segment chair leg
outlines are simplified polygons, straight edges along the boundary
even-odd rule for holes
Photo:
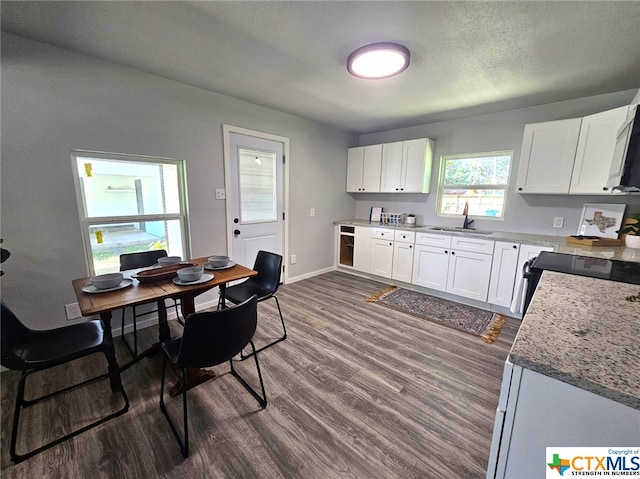
[[[179,308],[180,304],[178,300],[174,299],[173,300],[173,305],[175,309],[177,321],[183,326],[185,325],[184,321],[181,317],[179,312]]]
[[[232,375],[244,386],[247,391],[251,393],[261,406],[262,408],[266,407],[267,403],[267,399],[262,376],[260,368],[256,349],[254,344],[251,340],[249,344],[250,344],[252,351],[247,357],[254,357],[262,394],[261,396],[252,388],[242,376],[238,373],[233,364],[233,359],[230,360],[230,366]]]
[[[105,353],[110,364],[110,372],[112,361],[116,365],[115,374],[117,373],[117,379],[113,378],[111,372],[111,389],[116,392],[120,392],[124,400],[124,404],[123,408],[68,434],[58,438],[33,450],[24,454],[17,454],[16,449],[18,428],[21,408],[26,407],[58,394],[68,391],[106,377],[108,375],[102,375],[62,389],[33,400],[25,400],[24,397],[25,386],[27,377],[34,371],[27,371],[23,372],[18,387],[18,392],[16,400],[12,430],[12,434],[10,446],[10,456],[12,461],[17,464],[61,443],[125,413],[129,410],[130,404],[125,391],[120,382],[119,373],[115,362],[115,357],[111,358]],[[114,388],[114,380],[120,386],[116,391]]]
[[[182,455],[185,459],[189,456],[188,433],[188,423],[187,400],[187,388],[184,386],[182,395],[183,397],[183,410],[184,432],[184,442],[182,439],[166,408],[164,401],[164,390],[167,358],[164,358],[163,362],[161,386],[160,397],[160,408],[166,419],[179,446]],[[182,374],[182,383],[186,385],[186,377],[185,368],[181,368]]]
[[[283,335],[279,338],[261,347],[253,352],[248,354],[244,354],[244,352],[241,352],[241,360],[244,360],[252,356],[252,355],[262,351],[280,342],[285,340],[287,337],[287,333],[285,324],[284,320],[277,296],[273,295],[272,298],[275,299],[278,310],[281,323],[283,331]]]
[[[133,337],[133,348],[127,341],[124,333],[125,319],[125,308],[122,309],[121,336],[121,339],[134,358],[138,354],[137,347],[137,320],[135,306],[132,306],[132,315]]]

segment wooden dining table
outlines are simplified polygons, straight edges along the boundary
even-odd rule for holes
[[[89,277],[73,279],[72,283],[82,316],[99,315],[105,326],[106,334],[111,335],[111,326],[112,312],[126,307],[153,302],[157,302],[159,335],[158,342],[120,367],[122,372],[145,357],[160,350],[160,344],[170,338],[170,331],[165,300],[170,298],[180,299],[181,311],[184,318],[195,311],[195,297],[216,287],[220,287],[220,295],[224,298],[224,290],[229,282],[256,276],[257,272],[238,263],[229,268],[211,271],[205,269],[205,274],[214,274],[210,281],[192,284],[175,284],[172,278],[151,282],[140,282],[136,279],[132,279],[132,284],[119,290],[103,292],[86,292],[82,289],[91,283]],[[189,388],[206,381],[215,376],[212,372],[203,369],[188,368],[186,378],[186,384],[178,383],[170,389],[170,394],[179,395],[184,387]],[[187,262],[193,265],[202,266],[207,262],[207,257],[189,259]],[[125,279],[131,279],[131,275],[141,270],[123,271]]]

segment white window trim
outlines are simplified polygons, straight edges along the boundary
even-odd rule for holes
[[[492,184],[482,185],[478,184],[468,185],[447,185],[446,189],[489,189],[504,190],[504,202],[502,216],[497,217],[482,215],[469,215],[471,216],[492,221],[504,221],[508,202],[508,196],[509,184],[513,168],[514,150],[499,150],[501,151],[482,152],[478,153],[447,155],[441,155],[440,159],[437,194],[436,209],[436,216],[444,218],[460,218],[460,214],[451,214],[441,213],[441,207],[443,191],[445,188],[444,182],[445,168],[445,160],[480,158],[495,156],[510,156],[509,175],[506,184]]]
[[[184,160],[159,157],[102,152],[87,150],[71,150],[71,156],[73,176],[76,198],[76,202],[81,229],[87,274],[90,276],[94,275],[92,252],[90,247],[91,241],[89,230],[89,225],[108,224],[116,222],[125,222],[179,220],[181,225],[182,241],[187,259],[191,257],[191,248],[187,194],[186,173],[186,164]],[[180,213],[118,216],[108,217],[87,217],[81,187],[80,178],[77,168],[77,157],[85,157],[108,160],[133,161],[152,163],[172,164],[177,166],[179,194]]]

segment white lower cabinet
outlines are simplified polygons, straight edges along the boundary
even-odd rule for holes
[[[495,421],[486,479],[500,478],[537,479],[545,476],[548,469],[544,460],[547,447],[610,447],[614,445],[631,444],[637,445],[640,438],[640,411],[612,400],[517,365],[511,365],[507,360]]]
[[[449,260],[449,268],[447,278],[447,292],[479,301],[486,302],[491,271],[492,255],[452,249]]]
[[[393,262],[392,279],[409,283],[412,281],[412,276],[414,253],[415,232],[396,231],[394,239],[393,256]]]
[[[413,284],[436,290],[443,291],[481,301],[486,301],[491,271],[493,242],[469,237],[452,237],[441,235],[418,234],[416,240],[413,269]]]
[[[446,291],[451,237],[444,235],[435,235],[420,233],[416,235],[416,239],[413,263],[412,283],[416,285],[440,291]]]
[[[545,250],[552,251],[553,247],[487,240],[468,236],[452,236],[379,227],[356,226],[354,231],[353,270],[399,281],[430,289],[449,293],[483,302],[509,308],[517,288],[522,288],[522,267],[525,261]]]
[[[383,277],[391,278],[392,274],[393,256],[393,241],[382,239],[373,239],[371,251],[371,268],[370,273]]]
[[[487,302],[493,304],[505,307],[510,307],[514,290],[515,279],[518,266],[518,258],[520,247],[519,243],[503,242],[496,241],[494,248],[492,267]]]

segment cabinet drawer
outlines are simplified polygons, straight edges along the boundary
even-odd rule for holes
[[[451,244],[451,237],[446,235],[431,234],[425,233],[416,233],[415,243],[418,245],[434,246],[446,248],[450,248]]]
[[[414,243],[415,241],[415,232],[399,231],[395,231],[395,238],[394,236],[395,241],[406,243]]]
[[[387,229],[383,229],[373,228],[371,234],[372,237],[378,239],[385,239],[390,240],[392,241],[394,237],[394,230]]]
[[[460,237],[456,236],[451,238],[451,249],[473,252],[488,254],[493,254],[494,245],[494,241],[467,237]]]

